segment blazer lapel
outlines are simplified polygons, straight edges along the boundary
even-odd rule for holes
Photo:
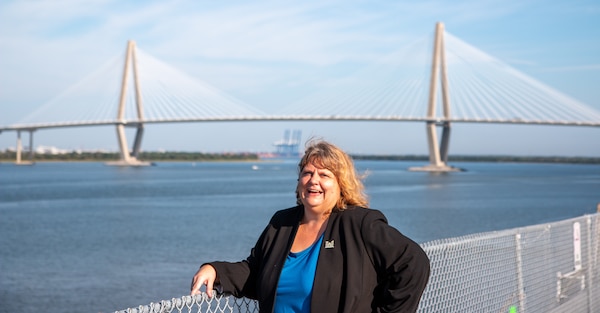
[[[322,245],[320,249],[313,287],[311,303],[311,312],[336,312],[341,300],[339,295],[343,294],[343,283],[344,263],[342,249],[339,236],[339,227],[337,220],[339,216],[337,212],[332,212],[325,231]]]

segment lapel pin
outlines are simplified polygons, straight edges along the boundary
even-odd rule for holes
[[[325,244],[325,249],[330,249],[334,248],[334,240],[327,241],[326,239]]]

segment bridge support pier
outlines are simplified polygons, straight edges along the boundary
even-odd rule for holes
[[[125,126],[121,124],[116,126],[117,137],[119,145],[120,153],[120,161],[118,161],[118,163],[111,162],[110,165],[117,165],[121,164],[126,165],[131,164],[135,162],[130,156],[129,150],[127,146],[127,141],[125,131]]]
[[[23,162],[22,157],[22,151],[23,149],[21,137],[21,130],[17,130],[17,140],[16,155],[16,159],[15,164],[18,165],[32,165],[33,163],[33,131],[35,130],[29,130],[29,153],[28,160]]]
[[[422,167],[412,167],[408,169],[412,171],[445,172],[461,171],[461,169],[447,165],[448,157],[450,130],[450,122],[446,120],[450,118],[450,108],[446,70],[443,35],[444,27],[442,23],[437,23],[436,26],[430,85],[428,111],[428,119],[426,126],[429,154],[429,164]],[[443,120],[436,117],[436,106],[437,92],[438,72],[441,72],[441,86],[444,118]],[[439,148],[438,143],[436,127],[438,124],[442,126],[442,136]]]
[[[141,141],[143,133],[143,110],[142,101],[137,72],[137,65],[135,51],[135,41],[129,41],[127,46],[120,99],[117,119],[122,122],[116,126],[117,137],[120,151],[120,160],[115,162],[108,162],[107,165],[122,166],[147,166],[152,164],[149,162],[145,162],[137,160],[141,147]],[[127,140],[125,132],[126,121],[125,120],[125,111],[126,97],[130,64],[131,64],[133,73],[133,79],[135,90],[135,97],[138,121],[136,134],[132,151],[130,152],[127,145]]]
[[[152,163],[138,160],[138,156],[140,151],[141,139],[141,132],[144,129],[139,127],[136,134],[134,146],[131,153],[127,146],[127,142],[124,125],[117,125],[116,128],[117,133],[117,137],[119,144],[120,156],[120,160],[113,162],[107,162],[106,165],[117,166],[148,166]]]
[[[141,149],[141,142],[144,130],[144,128],[143,124],[139,124],[137,128],[132,151],[131,156],[136,158],[137,159],[139,155],[139,153]]]
[[[444,122],[442,126],[442,135],[440,147],[440,153],[441,161],[447,165],[448,159],[449,142],[450,136],[450,123],[448,122]]]
[[[463,169],[458,168],[448,165],[448,152],[450,133],[450,122],[444,122],[442,126],[442,135],[440,144],[438,148],[437,142],[438,142],[435,122],[427,122],[427,132],[429,152],[429,159],[430,163],[428,165],[421,167],[410,167],[409,170],[412,171],[441,172],[454,172],[463,171]]]

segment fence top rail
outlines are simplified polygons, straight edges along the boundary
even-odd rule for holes
[[[420,244],[425,250],[436,250],[449,245],[461,245],[472,242],[493,239],[509,236],[514,236],[521,233],[528,232],[542,231],[553,227],[553,225],[567,223],[576,221],[589,216],[600,218],[600,212],[567,219],[541,224],[537,224],[520,227],[509,229],[471,234],[462,236],[439,239],[434,240]]]

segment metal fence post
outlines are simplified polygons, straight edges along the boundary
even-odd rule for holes
[[[586,280],[588,289],[587,291],[588,305],[588,313],[592,313],[594,307],[593,298],[593,268],[594,264],[592,262],[592,217],[588,215],[587,220],[587,242],[588,240],[587,249],[588,249],[586,265],[587,267],[588,276]]]
[[[522,262],[522,258],[521,251],[522,253],[521,240],[521,234],[519,233],[515,234],[516,247],[517,275],[519,310],[520,313],[525,313],[525,298],[523,278]]]

